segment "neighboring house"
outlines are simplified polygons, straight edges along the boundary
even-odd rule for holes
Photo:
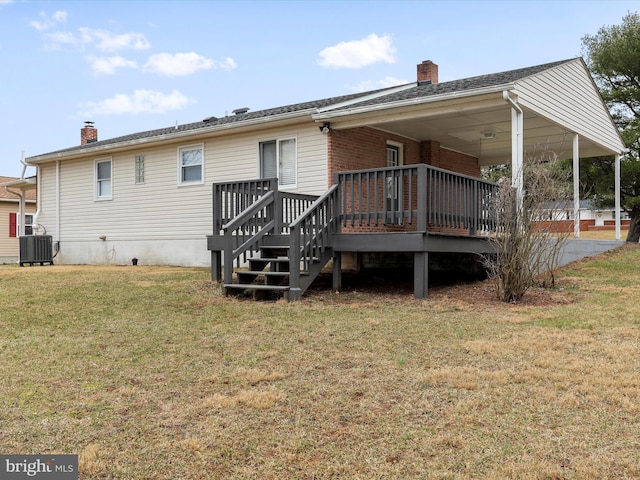
[[[615,226],[616,214],[615,209],[611,207],[599,208],[595,207],[592,200],[581,200],[579,203],[579,208],[578,212],[581,231],[606,230],[614,230]],[[540,221],[547,222],[554,222],[555,225],[548,224],[545,228],[554,231],[563,231],[568,232],[573,231],[574,213],[574,207],[573,202],[563,201],[543,205],[543,217]],[[628,228],[629,224],[629,215],[624,211],[620,211],[620,220],[623,228]]]
[[[14,263],[19,261],[19,237],[21,229],[20,200],[21,194],[24,198],[25,214],[24,234],[29,235],[33,233],[33,217],[36,211],[36,201],[35,178],[23,180],[13,177],[0,177],[0,263]]]
[[[219,278],[223,252],[227,263],[264,243],[267,234],[279,241],[295,241],[273,234],[299,232],[300,224],[288,225],[320,195],[333,206],[314,207],[318,218],[330,214],[299,238],[299,250],[319,245],[316,238],[304,237],[311,231],[327,236],[321,246],[323,261],[328,250],[339,267],[341,258],[363,252],[401,251],[414,253],[416,295],[426,294],[428,253],[436,251],[477,251],[481,242],[467,243],[460,237],[474,237],[492,228],[485,207],[491,193],[491,185],[479,180],[481,166],[511,163],[513,172],[520,172],[524,156],[542,147],[569,158],[622,154],[624,145],[582,59],[578,58],[439,84],[437,65],[427,60],[417,66],[417,81],[406,85],[252,112],[247,109],[235,110],[233,115],[98,141],[96,128],[89,122],[81,131],[81,145],[28,158],[26,163],[37,167],[39,212],[37,220],[52,235],[60,263],[129,263],[134,257],[144,264],[207,265],[212,262],[214,278]],[[233,234],[233,242],[222,237],[222,227],[252,204],[257,217]],[[277,182],[244,182],[275,177]],[[521,176],[515,173],[515,185],[522,185]],[[333,215],[343,220],[338,227]],[[341,196],[332,188],[338,183]],[[301,267],[291,260],[292,270]]]

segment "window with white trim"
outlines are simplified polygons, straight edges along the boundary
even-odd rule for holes
[[[178,175],[178,185],[193,184],[202,184],[204,181],[204,149],[203,145],[194,145],[192,146],[182,147],[178,148],[178,166],[179,170]]]
[[[31,214],[25,214],[25,224],[24,235],[33,235],[33,215]]]
[[[297,182],[297,150],[295,138],[284,138],[259,143],[260,166],[260,172],[261,178],[279,178],[279,186],[292,188],[296,186]]]
[[[97,200],[112,199],[112,162],[110,158],[105,160],[95,160],[95,197]]]

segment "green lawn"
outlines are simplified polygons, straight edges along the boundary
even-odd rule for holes
[[[4,454],[66,453],[80,455],[81,479],[467,479],[567,479],[640,478],[640,301],[640,247],[626,246],[616,252],[572,265],[561,272],[557,291],[531,290],[520,304],[501,304],[493,299],[490,283],[434,288],[426,301],[414,300],[410,289],[382,286],[371,292],[360,286],[341,293],[317,289],[296,303],[256,302],[223,297],[205,269],[132,266],[94,267],[88,266],[0,267],[0,451]]]

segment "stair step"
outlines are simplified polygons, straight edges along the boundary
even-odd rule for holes
[[[263,290],[282,291],[286,291],[290,289],[290,286],[286,285],[271,285],[249,284],[225,284],[222,286],[226,289],[243,290]]]
[[[242,270],[235,272],[239,275],[253,275],[257,276],[261,275],[268,276],[277,276],[286,277],[290,275],[290,272],[269,271],[259,270]]]

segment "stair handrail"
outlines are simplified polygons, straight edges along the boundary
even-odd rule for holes
[[[239,262],[242,255],[246,261],[247,251],[256,251],[263,237],[275,229],[277,222],[273,209],[276,199],[275,191],[269,191],[256,200],[233,219],[222,226],[224,241],[224,263],[228,268],[224,268],[224,283],[232,284],[233,266],[235,261]],[[258,214],[262,211],[266,212],[262,217],[264,222],[259,221]]]
[[[304,270],[308,270],[310,264],[314,259],[319,257],[319,253],[324,251],[332,246],[332,235],[340,232],[339,205],[339,186],[335,184],[312,204],[295,220],[289,226],[289,233],[290,247],[289,251],[290,265],[290,287],[292,291],[300,290],[300,279],[301,265]]]

